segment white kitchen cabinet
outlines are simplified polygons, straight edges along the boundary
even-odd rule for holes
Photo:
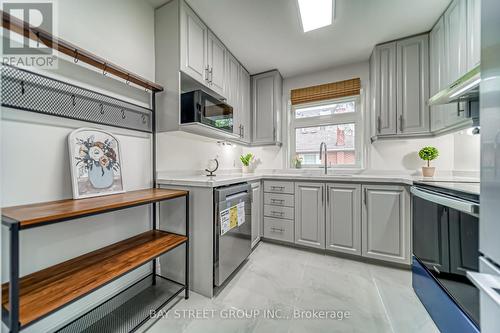
[[[361,255],[361,184],[326,184],[326,249],[334,251],[348,253],[357,255]]]
[[[430,71],[429,70],[430,78],[430,96],[433,96],[446,86],[446,68],[447,64],[446,59],[445,32],[444,21],[443,17],[441,17],[430,32],[429,37],[429,41],[430,47],[429,51]],[[430,108],[431,131],[439,131],[445,127],[445,113],[448,106],[444,105],[435,105]]]
[[[410,196],[408,191],[404,186],[384,185],[363,185],[362,226],[362,255],[366,257],[404,264],[410,264],[411,251],[410,240]]]
[[[208,31],[207,39],[208,45],[208,53],[207,57],[208,65],[208,75],[207,80],[210,88],[220,95],[224,96],[224,90],[226,75],[225,76],[226,68],[226,56],[227,50],[219,39],[210,31]]]
[[[375,86],[374,99],[376,126],[376,131],[377,135],[394,135],[397,131],[397,127],[396,123],[397,115],[396,77],[396,41],[378,46],[374,50],[374,68]]]
[[[429,95],[429,68],[428,35],[426,34],[401,40],[396,43],[397,53],[397,110],[399,125],[397,132],[401,134],[411,134],[428,133],[430,124],[429,117],[429,109],[427,102]]]
[[[305,183],[299,182],[295,184],[295,243],[298,244],[321,249],[325,249],[325,191],[325,185],[316,183]]]
[[[251,229],[251,246],[252,248],[257,245],[260,239],[261,232],[260,228],[262,223],[262,213],[261,209],[262,205],[262,194],[260,182],[252,183],[252,199],[251,210],[252,214]]]
[[[255,144],[275,144],[279,143],[278,133],[279,129],[278,125],[280,116],[282,93],[282,78],[279,72],[275,70],[252,76],[252,142]]]
[[[227,103],[233,107],[237,112],[239,101],[239,86],[240,64],[232,54],[228,53],[226,59],[225,89],[225,95],[227,99]]]
[[[467,56],[466,29],[467,25],[466,4],[466,0],[453,0],[452,2],[444,14],[445,36],[445,42],[448,53],[447,56],[447,68],[446,85],[449,85],[466,73],[467,69]]]
[[[238,111],[241,115],[238,119],[239,123],[235,128],[235,133],[239,134],[242,141],[246,143],[250,143],[251,139],[251,132],[250,128],[251,120],[251,108],[250,101],[251,97],[250,86],[250,76],[248,72],[240,65],[239,86],[239,107]]]
[[[208,28],[189,7],[183,1],[181,5],[180,22],[180,70],[187,74],[194,79],[203,84],[207,84],[208,74],[207,51],[207,36]]]
[[[426,134],[430,131],[429,109],[427,102],[429,95],[429,42],[427,34],[420,35],[376,46],[373,52],[370,66],[376,67],[370,69],[373,89],[372,104],[374,110],[375,132],[377,136],[384,137],[406,136]]]
[[[481,39],[481,0],[467,0],[467,70],[471,70],[476,66],[480,64],[480,59],[481,49],[480,45]]]

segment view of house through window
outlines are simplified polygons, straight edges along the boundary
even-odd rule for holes
[[[359,117],[357,109],[357,98],[352,98],[347,100],[330,101],[329,103],[322,102],[312,105],[303,106],[299,105],[294,108],[294,120],[292,120],[293,131],[292,136],[292,157],[296,156],[302,160],[302,166],[307,167],[322,166],[324,162],[320,159],[320,146],[321,142],[326,142],[328,157],[327,155],[328,166],[333,167],[347,165],[354,166],[357,164],[356,147],[356,128]]]

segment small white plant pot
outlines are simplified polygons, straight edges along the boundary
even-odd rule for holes
[[[435,167],[422,167],[422,171],[423,177],[433,177],[435,173]]]
[[[249,166],[242,166],[242,173],[245,174],[252,173],[253,171],[251,167]]]

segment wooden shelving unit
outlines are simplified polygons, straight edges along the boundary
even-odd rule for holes
[[[186,279],[184,285],[177,283],[178,287],[173,294],[177,295],[184,290],[186,299],[188,295],[189,259],[188,255],[189,213],[189,192],[180,190],[159,189],[155,188],[128,192],[106,196],[76,200],[72,199],[2,208],[2,224],[9,227],[11,257],[10,270],[10,281],[2,285],[2,319],[8,326],[11,332],[17,332],[69,304],[143,265],[152,262],[161,255],[186,243]],[[50,223],[56,223],[132,207],[149,204],[181,197],[186,198],[186,236],[159,230],[155,220],[154,229],[69,260],[19,278],[19,231],[30,228],[41,227]],[[153,264],[152,280],[154,285],[158,275]]]

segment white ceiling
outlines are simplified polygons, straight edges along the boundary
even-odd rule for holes
[[[286,77],[351,63],[367,60],[375,44],[430,30],[451,0],[336,0],[335,20],[333,25],[305,33],[301,30],[297,1],[293,0],[186,0],[189,4],[243,65],[253,74],[276,68]],[[163,0],[148,0],[154,5],[158,5]]]

